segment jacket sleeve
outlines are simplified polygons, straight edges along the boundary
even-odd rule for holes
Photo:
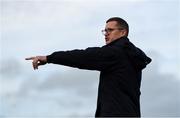
[[[65,51],[61,51],[55,52],[50,55],[47,56],[47,61],[48,63],[59,64],[72,67],[76,67],[82,69],[94,70],[98,70],[101,71],[106,69],[110,66],[116,63],[118,56],[116,52],[112,47],[108,47],[104,46],[105,47],[96,47],[88,48],[84,50],[77,50]]]

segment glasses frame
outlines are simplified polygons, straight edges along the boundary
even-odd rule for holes
[[[101,30],[101,31],[103,35],[108,34],[109,34],[115,30],[123,30],[125,28],[106,28],[108,29]]]

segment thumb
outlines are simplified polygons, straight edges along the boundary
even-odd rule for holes
[[[40,65],[44,65],[48,62],[42,61],[38,61],[38,66]]]

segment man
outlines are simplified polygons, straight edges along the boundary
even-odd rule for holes
[[[105,30],[102,31],[105,37],[106,45],[99,47],[93,47],[82,50],[61,51],[55,52],[50,55],[46,56],[38,56],[34,57],[26,58],[26,60],[33,60],[32,64],[34,69],[38,69],[38,65],[43,65],[47,63],[59,64],[74,67],[81,68],[79,69],[97,70],[101,72],[100,77],[98,93],[97,108],[95,116],[98,117],[102,117],[106,116],[113,117],[127,116],[131,117],[133,116],[140,117],[140,95],[141,73],[142,69],[146,67],[147,64],[151,62],[151,59],[145,55],[145,53],[131,43],[128,38],[129,27],[126,21],[118,17],[114,17],[107,20]]]

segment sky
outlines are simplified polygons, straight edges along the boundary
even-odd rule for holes
[[[41,117],[48,116],[52,117],[69,116],[93,116],[96,108],[97,92],[99,77],[99,72],[95,71],[81,70],[74,68],[58,65],[49,64],[41,67],[35,72],[32,68],[31,62],[23,60],[27,57],[39,55],[49,55],[55,51],[62,50],[83,49],[90,47],[103,46],[105,43],[101,30],[104,29],[106,20],[111,17],[116,16],[123,18],[129,23],[130,28],[129,39],[138,47],[145,51],[146,54],[152,58],[152,61],[143,72],[143,76],[141,90],[141,106],[142,116],[166,116],[170,117],[175,116],[180,116],[180,74],[178,70],[180,69],[180,42],[179,29],[180,25],[179,21],[180,11],[180,0],[90,0],[28,0],[1,0],[0,3],[0,52],[0,115],[2,118],[15,117]]]

